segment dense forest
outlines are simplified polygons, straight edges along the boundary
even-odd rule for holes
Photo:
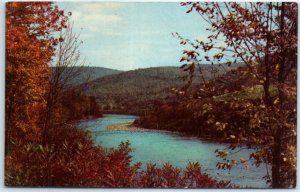
[[[88,86],[89,90],[86,91],[86,94],[96,97],[97,102],[102,110],[112,113],[133,114],[143,115],[153,110],[156,103],[166,103],[172,101],[177,101],[178,99],[176,92],[180,91],[187,86],[185,80],[189,78],[189,73],[177,67],[157,67],[153,68],[140,69],[124,72],[118,74],[105,76],[94,80],[84,84],[84,86]],[[206,65],[202,66],[204,75],[208,79],[213,79],[229,71],[243,65],[240,63],[233,66],[222,65],[218,66]],[[200,82],[198,77],[192,84],[189,90],[191,92],[196,92],[198,86]],[[200,77],[197,73],[195,76]],[[79,85],[79,89],[83,88]]]
[[[138,187],[218,188],[239,187],[228,181],[221,181],[206,174],[198,163],[187,162],[187,168],[181,169],[167,162],[161,167],[149,162],[144,170],[139,163],[132,163],[130,142],[121,142],[118,148],[106,149],[94,143],[90,132],[76,126],[80,120],[98,118],[105,113],[134,114],[141,116],[134,124],[147,129],[172,131],[216,142],[229,143],[229,148],[214,151],[221,161],[215,167],[221,169],[230,169],[238,164],[243,164],[250,160],[254,160],[256,166],[271,167],[264,179],[272,188],[290,188],[296,186],[296,146],[297,38],[297,20],[298,8],[296,3],[277,2],[259,3],[211,3],[185,2],[180,4],[188,14],[195,12],[211,26],[207,30],[211,32],[206,41],[190,40],[177,33],[172,34],[181,45],[185,45],[190,49],[182,51],[181,67],[159,67],[122,71],[105,68],[91,67],[84,66],[85,62],[80,56],[79,48],[82,43],[79,35],[74,32],[70,19],[73,13],[64,11],[52,2],[7,2],[6,7],[6,22],[5,133],[5,186],[32,187]],[[253,150],[248,159],[230,159],[230,151],[237,148],[245,148]]]

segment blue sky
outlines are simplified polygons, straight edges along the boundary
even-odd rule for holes
[[[182,50],[188,48],[185,46],[181,46],[180,41],[171,35],[172,32],[177,32],[185,38],[194,39],[204,39],[210,34],[205,30],[207,26],[200,16],[195,13],[186,14],[187,8],[180,6],[179,2],[169,3],[154,2],[150,3],[118,3],[96,2],[92,3],[78,2],[58,2],[58,6],[66,11],[71,11],[72,15],[71,19],[74,23],[75,32],[80,32],[83,43],[80,49],[83,58],[85,57],[89,66],[97,66],[122,70],[130,70],[140,68],[163,66],[181,66],[179,61],[181,56]]]

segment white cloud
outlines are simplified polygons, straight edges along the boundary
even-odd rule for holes
[[[82,8],[92,12],[97,12],[107,10],[116,10],[120,9],[123,5],[122,3],[104,2],[102,2],[100,3],[101,2],[95,3],[97,2],[93,2],[91,3],[85,3],[82,7]]]
[[[121,21],[121,18],[119,16],[115,15],[106,15],[96,14],[98,15],[94,14],[96,15],[88,15],[87,14],[86,19],[91,22],[102,23],[110,23],[117,22]]]
[[[112,14],[106,14],[95,12],[88,12],[84,10],[80,11],[74,11],[72,17],[70,18],[72,18],[74,22],[86,25],[96,23],[102,24],[103,23],[107,24],[108,23],[113,23],[121,21],[121,19],[119,16]]]
[[[101,66],[110,68],[128,70],[142,67],[162,65],[168,65],[174,62],[169,59],[176,51],[177,43],[174,47],[165,41],[173,37],[169,33],[173,30],[166,30],[165,26],[158,21],[153,22],[148,13],[140,10],[137,11],[134,7],[124,3],[98,3],[74,3],[69,5],[63,4],[66,8],[70,8],[72,12],[71,20],[74,22],[74,28],[76,32],[80,32],[80,37],[84,42],[80,49],[83,56],[86,56],[90,64],[94,66]],[[179,55],[181,52],[179,49]]]
[[[118,3],[78,3],[76,8],[72,11],[72,15],[71,19],[74,23],[74,25],[78,28],[82,28],[85,32],[86,33],[92,33],[96,32],[101,33],[105,35],[117,35],[113,29],[116,25],[122,21],[122,18],[118,15],[116,14],[118,9],[122,8],[122,4]],[[88,37],[93,35],[86,35]]]
[[[95,2],[93,3],[81,3],[73,4],[71,20],[73,21],[74,25],[77,29],[82,29],[82,32],[84,32],[84,38],[87,39],[99,37],[101,35],[113,37],[125,35],[123,31],[118,29],[126,22],[121,16],[122,9],[126,8],[126,3],[108,2]],[[161,30],[156,30],[152,28],[148,28],[146,24],[141,24],[137,26],[132,26],[135,30],[131,30],[131,36],[137,36],[142,38],[145,37],[167,35]]]

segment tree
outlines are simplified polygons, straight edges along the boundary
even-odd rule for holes
[[[38,141],[41,139],[40,116],[45,107],[45,95],[49,87],[48,81],[49,75],[49,70],[48,65],[54,53],[56,38],[51,34],[64,28],[67,18],[64,14],[64,12],[59,10],[58,7],[49,2],[8,2],[6,6],[6,93],[5,100],[6,104],[5,108],[6,112],[5,118],[6,138],[6,154],[9,150],[14,142],[15,145],[19,138],[23,141]]]
[[[60,123],[64,123],[62,118],[56,118],[55,116],[63,116],[63,114],[57,114],[55,115],[55,109],[59,108],[58,106],[62,100],[63,95],[72,87],[72,81],[79,75],[81,71],[85,61],[80,59],[80,54],[79,47],[82,43],[79,38],[79,34],[73,33],[73,24],[66,24],[66,29],[61,30],[57,44],[55,59],[51,68],[51,74],[49,82],[49,89],[47,93],[46,100],[46,106],[45,113],[43,119],[43,133],[44,142],[47,138],[47,133],[49,128],[50,129],[56,124]],[[59,113],[58,110],[56,110],[56,113]]]
[[[187,7],[189,13],[193,11],[198,13],[206,22],[210,24],[211,28],[207,29],[211,32],[207,42],[197,40],[194,42],[183,38],[177,34],[182,44],[188,44],[192,46],[193,50],[185,50],[181,61],[189,62],[181,67],[193,74],[197,65],[201,73],[201,67],[200,62],[205,61],[214,64],[225,62],[229,65],[239,62],[243,62],[248,69],[245,75],[252,75],[252,81],[262,85],[264,90],[264,94],[263,101],[258,104],[251,103],[247,112],[254,115],[250,117],[252,121],[257,123],[253,127],[258,128],[259,132],[253,133],[253,137],[239,133],[236,142],[240,142],[239,138],[243,137],[247,138],[246,144],[250,147],[260,146],[255,154],[250,157],[256,159],[258,164],[265,163],[272,165],[271,183],[274,188],[295,186],[296,158],[296,137],[295,133],[296,129],[296,90],[295,77],[297,61],[297,3],[281,3],[277,2],[263,3],[259,2],[242,4],[238,3],[207,3],[185,2],[180,5]],[[273,98],[270,94],[270,86],[275,86],[278,91],[278,95]],[[205,90],[206,83],[204,81],[203,86]],[[240,143],[242,146],[246,143]]]

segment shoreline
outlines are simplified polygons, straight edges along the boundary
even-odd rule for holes
[[[132,123],[120,123],[116,124],[112,124],[107,126],[106,129],[108,131],[120,131],[139,132],[148,132],[165,133],[170,134],[176,136],[183,137],[196,138],[202,141],[210,143],[229,144],[230,144],[230,142],[220,141],[218,141],[212,138],[206,137],[199,137],[187,134],[182,132],[174,131],[159,129],[149,129],[136,126]]]
[[[108,131],[122,131],[139,132],[149,132],[149,129],[146,129],[134,126],[132,123],[121,123],[117,124],[112,124],[107,126],[106,129]]]
[[[119,123],[117,124],[113,124],[106,126],[106,130],[109,131],[121,131],[138,132],[150,132],[163,133],[176,134],[176,135],[180,133],[178,132],[179,133],[166,130],[153,129],[149,129],[136,126],[132,123]]]

